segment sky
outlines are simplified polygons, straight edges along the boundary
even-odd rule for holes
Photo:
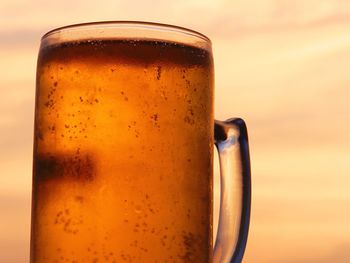
[[[0,219],[0,261],[11,263],[28,262],[29,244],[32,149],[36,62],[41,36],[47,31],[60,26],[83,22],[113,20],[131,20],[148,21],[172,24],[193,29],[205,34],[212,40],[215,65],[215,113],[217,120],[236,116],[245,119],[249,130],[253,185],[251,228],[243,263],[316,263],[331,262],[344,263],[349,261],[350,233],[350,190],[350,108],[348,100],[350,96],[350,78],[348,72],[350,65],[350,2],[346,0],[256,0],[252,1],[234,0],[196,0],[94,1],[42,1],[0,0]]]

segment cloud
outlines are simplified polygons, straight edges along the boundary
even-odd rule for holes
[[[29,92],[25,93],[27,85],[23,84],[19,84],[15,85],[10,85],[6,87],[10,90],[13,89],[22,90],[23,92],[18,94],[18,96],[9,96],[15,94],[11,93],[4,93],[4,95],[1,99],[2,102],[0,106],[0,160],[1,158],[0,164],[7,161],[6,160],[10,156],[15,156],[20,154],[23,150],[27,151],[31,149],[32,145],[33,135],[34,113],[34,99]]]
[[[4,190],[2,187],[0,197],[0,211],[2,211],[1,216],[0,232],[2,233],[0,236],[0,246],[1,262],[29,262],[29,252],[30,212],[30,208],[31,204],[29,191],[20,194],[11,192],[4,194]],[[17,252],[21,250],[21,254]]]
[[[51,2],[41,0],[37,1],[25,2],[18,0],[11,1],[6,0],[2,3],[0,21],[1,27],[0,34],[4,35],[5,43],[18,43],[37,40],[46,32],[54,28],[70,24],[86,22],[112,20],[140,20],[174,24],[195,29],[213,38],[234,38],[242,34],[262,33],[277,30],[282,32],[289,28],[302,28],[306,26],[319,26],[325,23],[348,20],[349,22],[350,4],[345,1],[322,1],[322,5],[315,0],[305,2],[301,0],[282,3],[276,0],[256,1],[253,9],[248,1],[212,1],[208,0],[198,1],[194,0],[188,1],[183,0],[177,1],[146,0],[137,2],[137,9],[134,2],[124,0],[88,1],[76,1],[72,2],[67,0]]]
[[[290,261],[286,260],[285,263],[328,263],[332,262],[341,263],[348,263],[350,258],[350,252],[349,248],[350,246],[350,242],[346,242],[339,244],[329,253],[323,256],[320,256],[320,254],[324,254],[320,251],[317,256],[316,253],[314,257],[310,257],[312,254],[305,255],[305,257],[297,257]],[[275,262],[278,263],[280,262]]]
[[[350,146],[350,126],[344,124],[350,121],[348,110],[349,87],[348,68],[350,58],[348,50],[350,39],[343,34],[349,23],[311,29],[306,28],[291,32],[287,31],[279,34],[269,33],[262,35],[255,35],[239,38],[235,41],[227,40],[221,40],[214,42],[214,54],[216,66],[216,97],[217,117],[221,119],[239,115],[247,120],[254,145],[264,147],[287,147],[292,148],[321,146],[342,148],[346,145]]]
[[[72,2],[67,0],[53,2],[41,1],[24,2],[17,0],[12,1],[6,0],[2,3],[0,20],[3,28],[11,29],[15,28],[19,29],[25,27],[38,28],[44,31],[63,25],[92,21],[119,20],[143,20],[175,24],[196,29],[213,37],[220,36],[232,37],[236,35],[269,30],[283,30],[287,27],[296,27],[320,23],[331,20],[346,19],[349,14],[350,6],[346,1],[337,1],[325,0],[320,4],[317,0],[307,1],[282,1],[271,0],[254,2],[254,8],[251,8],[251,3],[243,1],[212,1],[208,0],[198,1],[194,0],[188,1],[183,0],[177,1],[153,1],[149,0],[137,1],[136,7],[134,2],[124,0],[88,1],[76,1]],[[13,19],[15,13],[17,19]]]
[[[12,30],[0,31],[1,36],[0,47],[0,48],[11,49],[11,50],[26,47],[31,47],[39,44],[40,43],[40,39],[43,34],[43,30],[37,29],[27,29],[29,30],[21,29],[16,29]]]

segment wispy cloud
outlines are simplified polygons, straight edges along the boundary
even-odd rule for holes
[[[345,242],[338,245],[328,253],[323,253],[320,255],[306,255],[304,256],[300,255],[294,259],[289,261],[285,261],[285,263],[296,263],[294,262],[303,263],[327,263],[332,262],[343,263],[347,263],[349,262],[350,254],[350,249],[349,251],[350,244],[349,242]]]
[[[39,29],[19,29],[15,28],[17,29],[7,30],[0,30],[1,37],[0,48],[3,49],[8,49],[12,50],[16,48],[16,49],[25,48],[31,47],[39,44],[40,43],[40,39],[43,33],[43,31]]]

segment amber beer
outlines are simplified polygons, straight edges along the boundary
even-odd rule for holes
[[[42,44],[38,61],[35,123],[31,263],[44,263],[67,262],[71,263],[132,262],[194,262],[203,263],[212,261],[212,177],[213,131],[213,63],[210,51],[199,47],[168,41],[145,39],[114,38],[72,41]]]

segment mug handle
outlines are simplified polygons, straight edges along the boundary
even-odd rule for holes
[[[250,218],[251,196],[251,183],[250,166],[249,151],[247,129],[243,120],[239,118],[234,118],[226,121],[215,121],[214,133],[216,149],[218,150],[220,166],[221,197],[217,236],[214,248],[213,263],[241,263],[247,242]]]

